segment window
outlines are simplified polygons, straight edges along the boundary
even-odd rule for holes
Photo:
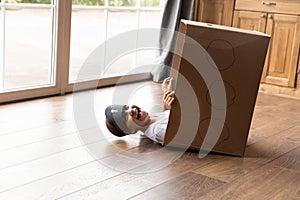
[[[0,97],[0,103],[8,101],[30,98],[41,96],[57,94],[72,91],[72,84],[98,79],[93,73],[87,74],[84,80],[78,80],[78,72],[89,55],[100,45],[114,36],[130,30],[142,28],[158,28],[161,22],[162,10],[164,4],[164,0],[0,0]],[[104,78],[110,80],[110,84],[115,80],[114,77],[126,75],[131,70],[131,74],[135,74],[134,69],[141,65],[153,63],[156,51],[152,50],[131,52],[115,60],[106,71]],[[102,66],[107,65],[105,55],[97,65]],[[106,49],[106,56],[110,49]],[[148,72],[152,70],[149,66]]]
[[[69,81],[74,83],[77,79],[78,73],[85,60],[94,49],[113,37],[128,31],[140,28],[159,28],[161,21],[163,2],[163,0],[110,0],[90,1],[86,2],[77,0],[73,0],[72,25],[71,35],[70,72]],[[104,56],[101,60],[102,62],[96,64],[110,66],[105,72],[104,77],[108,77],[124,75],[131,70],[142,64],[149,62],[153,62],[155,55],[155,51],[132,52],[118,59],[113,63],[106,63],[106,59]],[[89,79],[93,79],[93,71],[91,74],[87,74],[84,78]],[[106,51],[110,51],[110,49],[106,49]]]
[[[2,0],[1,5],[1,20],[0,24],[1,28],[0,45],[1,58],[0,67],[0,92],[4,92],[8,90],[13,90],[31,87],[40,87],[54,85],[55,78],[54,74],[55,56],[55,49],[56,7],[55,3],[50,0],[40,1],[44,4],[37,3],[37,4],[28,3],[32,1],[23,1],[17,0]],[[38,0],[31,2],[39,2]]]

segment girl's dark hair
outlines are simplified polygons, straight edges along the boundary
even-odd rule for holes
[[[107,118],[106,120],[106,125],[109,131],[114,135],[118,137],[122,137],[126,135],[122,130],[119,129],[121,128],[116,127],[112,122],[111,124]]]

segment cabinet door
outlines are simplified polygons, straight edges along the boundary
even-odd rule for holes
[[[265,32],[266,22],[267,14],[265,13],[257,12],[239,11],[235,11],[234,14],[233,23],[233,27],[234,27],[251,30],[255,30],[261,32]]]
[[[231,26],[233,10],[234,2],[234,0],[201,0],[200,3],[198,19],[197,20],[202,22],[206,22],[216,24]]]
[[[262,81],[267,83],[291,87],[295,87],[295,82],[297,67],[298,57],[299,53],[300,31],[300,16],[292,15],[273,14],[269,14],[268,17],[266,32],[267,34],[271,35],[271,40],[266,62],[265,65],[263,74]]]

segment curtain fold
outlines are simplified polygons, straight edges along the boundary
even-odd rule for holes
[[[168,29],[173,31],[161,31],[159,39],[159,51],[155,61],[155,65],[152,71],[153,81],[158,82],[162,82],[165,78],[169,76],[173,55],[172,51],[174,50],[176,42],[176,31],[178,30],[179,24],[181,19],[185,19],[192,20],[194,13],[194,8],[195,0],[167,0],[165,4],[162,21],[161,26],[162,29]],[[169,33],[174,32],[175,33]]]

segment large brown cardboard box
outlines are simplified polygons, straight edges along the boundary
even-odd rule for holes
[[[175,80],[175,90],[176,100],[172,107],[164,142],[165,146],[199,149],[204,152],[211,151],[239,156],[243,156],[246,146],[260,81],[269,42],[270,36],[262,33],[224,26],[191,21],[185,20],[181,20],[172,67],[171,75]],[[201,50],[200,52],[197,44],[204,48],[205,56]]]

